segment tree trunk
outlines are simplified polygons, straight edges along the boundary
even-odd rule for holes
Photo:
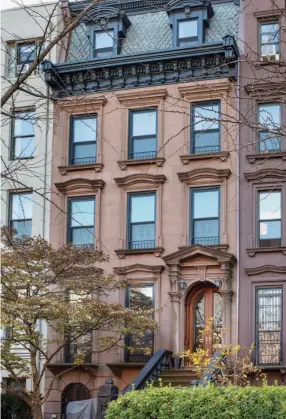
[[[42,419],[42,415],[41,406],[36,400],[33,404],[32,411],[33,419]]]

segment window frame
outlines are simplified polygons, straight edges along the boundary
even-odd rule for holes
[[[17,119],[16,115],[19,114],[24,114],[33,113],[36,115],[35,109],[33,108],[29,108],[31,109],[24,109],[22,110],[18,109],[14,109],[13,114],[11,128],[11,139],[10,156],[10,160],[23,160],[32,159],[34,158],[34,154],[31,155],[26,157],[19,157],[15,156],[15,149],[16,141],[14,141],[18,138],[28,138],[33,137],[34,141],[33,153],[34,153],[35,147],[35,122],[33,125],[33,135],[29,134],[30,135],[15,135],[15,131],[16,119]]]
[[[219,152],[221,151],[221,132],[222,134],[221,125],[221,100],[217,99],[210,101],[195,102],[191,104],[191,113],[190,117],[191,121],[191,141],[190,148],[191,154],[203,154]],[[195,108],[198,107],[206,106],[210,105],[214,105],[217,104],[218,106],[219,121],[218,124],[219,125],[218,130],[211,129],[202,131],[200,130],[195,130]],[[196,147],[196,141],[195,137],[196,133],[207,132],[212,132],[218,132],[219,140],[218,150],[213,151],[209,151],[196,153],[195,150],[197,148],[204,148],[202,147]],[[216,146],[207,146],[210,147],[218,147]]]
[[[283,359],[283,335],[284,315],[283,311],[284,289],[283,284],[277,284],[260,284],[254,286],[255,298],[255,305],[254,309],[255,315],[255,325],[254,329],[255,339],[255,364],[259,366],[271,365],[276,366],[282,365]],[[258,322],[259,314],[258,295],[258,291],[261,289],[281,289],[281,304],[280,308],[281,312],[280,313],[281,317],[280,334],[280,350],[279,363],[275,363],[269,364],[259,362],[259,344],[260,340],[259,337]]]
[[[155,334],[153,330],[152,333],[152,355],[138,354],[142,356],[142,361],[136,361],[132,360],[132,355],[134,354],[130,354],[127,348],[124,348],[124,361],[129,363],[130,362],[147,362],[151,358],[154,353],[155,347]],[[152,281],[152,283],[142,282],[144,283],[140,283],[140,288],[145,288],[149,287],[152,288],[152,305],[154,309],[155,307],[155,285]],[[126,309],[130,307],[130,288],[133,288],[132,285],[128,287],[127,288],[125,294],[125,299],[124,303]],[[127,335],[124,340],[126,342],[124,342],[126,346],[130,346],[131,339],[132,337],[131,335]],[[136,288],[138,287],[133,287]]]
[[[93,32],[93,39],[92,43],[93,51],[93,58],[105,58],[106,55],[110,53],[112,54],[114,51],[115,31],[116,30],[112,27],[110,28],[106,28],[106,30],[102,29],[94,29]],[[113,42],[111,47],[100,48],[96,48],[96,35],[102,33],[110,33],[108,32],[112,32],[111,37]]]
[[[69,144],[69,165],[72,166],[76,166],[86,164],[95,164],[97,163],[98,141],[98,115],[97,113],[94,113],[90,114],[86,114],[70,115],[70,121]],[[95,140],[93,141],[84,141],[78,142],[78,143],[74,141],[74,124],[75,120],[82,120],[84,119],[96,119],[96,133]],[[81,159],[89,159],[89,161],[81,163],[74,163],[73,161],[77,159],[79,159],[75,157],[75,146],[76,144],[85,145],[90,145],[95,144],[95,150],[96,148],[95,156],[93,157],[87,157]]]
[[[256,192],[256,204],[257,202],[256,209],[256,242],[257,248],[270,248],[280,247],[282,246],[283,230],[283,192],[282,188],[271,188],[270,190],[266,188],[259,188]],[[261,246],[260,243],[261,239],[260,238],[260,222],[263,221],[274,221],[272,220],[260,220],[260,193],[272,193],[274,192],[280,192],[281,212],[281,216],[280,220],[281,226],[281,232],[280,243],[277,247],[277,245],[269,246]],[[269,241],[274,240],[280,240],[278,239],[264,239]],[[279,218],[274,220],[279,221]]]
[[[279,40],[278,41],[278,53],[276,53],[274,54],[280,56],[281,52],[281,39],[280,35],[281,29],[281,25],[279,19],[277,19],[273,18],[273,19],[259,21],[258,26],[258,37],[259,43],[258,47],[260,56],[263,57],[262,52],[262,46],[265,45],[277,45],[277,43],[262,43],[262,26],[264,25],[273,24],[277,24],[279,28],[278,35]]]
[[[96,232],[96,223],[95,219],[96,209],[96,197],[93,195],[89,196],[71,196],[67,198],[67,232],[66,236],[67,244],[73,245],[75,247],[81,248],[88,247],[86,248],[91,248],[95,247],[96,240],[95,236]],[[94,215],[93,219],[94,223],[95,224],[87,226],[83,226],[77,227],[79,226],[72,227],[71,223],[72,207],[71,202],[73,201],[94,201]],[[80,245],[75,245],[71,239],[72,237],[72,230],[75,229],[88,229],[93,227],[94,231],[94,239],[93,243],[86,244]]]
[[[279,109],[280,117],[280,127],[281,129],[283,118],[283,107],[281,102],[276,102],[270,101],[272,102],[258,102],[257,105],[257,124],[259,128],[258,131],[258,139],[256,149],[257,153],[262,154],[266,153],[267,152],[272,153],[279,152],[283,150],[282,143],[283,139],[283,135],[277,135],[277,137],[280,137],[280,148],[272,151],[264,151],[264,152],[260,150],[261,139],[260,135],[266,132],[267,134],[267,130],[260,129],[260,120],[259,122],[260,116],[260,107],[266,106],[270,106],[274,105],[275,106],[279,106],[280,110]]]
[[[156,190],[149,190],[151,191],[128,192],[127,195],[127,226],[126,230],[127,240],[127,244],[126,248],[129,250],[135,250],[140,249],[140,250],[157,248],[156,247],[156,227],[157,199],[157,195]],[[147,221],[145,222],[131,223],[132,199],[135,196],[154,196],[154,222]],[[132,227],[135,223],[137,225],[152,224],[150,223],[154,223],[154,246],[152,247],[137,247],[133,248],[132,245],[133,241],[131,240],[132,238]],[[152,240],[147,240],[148,242]]]
[[[214,246],[218,246],[221,242],[221,186],[217,186],[213,186],[197,187],[190,187],[190,197],[189,195],[190,202],[190,211],[189,218],[190,216],[189,229],[189,245],[194,245],[198,244],[206,246],[216,245]],[[206,192],[211,191],[218,191],[218,217],[200,218],[194,218],[194,207],[195,201],[194,196],[196,192],[202,192],[204,191]],[[213,244],[202,244],[195,241],[195,237],[193,237],[195,221],[199,221],[210,220],[218,220],[218,242]]]
[[[177,32],[176,36],[177,40],[177,47],[180,48],[186,48],[198,43],[199,41],[199,17],[195,17],[191,18],[179,19],[177,21]],[[187,37],[181,38],[179,37],[180,23],[184,22],[188,22],[191,21],[196,21],[197,23],[197,33],[196,37]],[[180,45],[180,42],[183,41],[186,43],[184,45]]]
[[[128,115],[129,119],[128,130],[128,160],[132,160],[132,161],[148,159],[152,158],[152,159],[157,157],[158,151],[158,108],[156,107],[149,107],[151,108],[135,109],[129,109],[129,113]],[[144,141],[144,139],[147,139],[153,136],[151,135],[146,135],[134,136],[133,133],[133,129],[134,125],[133,121],[133,117],[135,114],[144,113],[150,113],[151,111],[155,112],[156,118],[156,135],[155,133],[156,150],[155,155],[143,157],[137,159],[132,157],[133,155],[138,153],[133,153],[134,147],[134,140],[137,139]],[[155,153],[153,152],[142,152],[142,154],[145,153]]]
[[[34,62],[37,56],[37,45],[36,41],[26,41],[24,42],[16,43],[17,53],[16,52],[17,61],[17,65],[21,65],[24,66],[25,64],[29,64]],[[27,61],[21,61],[20,57],[21,55],[20,49],[23,47],[27,46],[30,45],[34,45],[34,50],[35,54],[35,58],[26,60]],[[33,54],[29,54],[33,56],[34,54],[33,52]]]
[[[27,237],[32,237],[32,224],[33,216],[32,218],[18,219],[14,219],[13,216],[13,196],[18,195],[31,195],[32,198],[33,194],[33,191],[29,191],[31,190],[27,191],[18,191],[20,192],[14,191],[9,192],[9,210],[8,223],[10,231],[12,231],[13,227],[13,222],[16,221],[25,222],[30,221],[31,223],[31,235]],[[18,237],[22,237],[24,235],[22,235]],[[31,200],[33,203],[32,199]]]

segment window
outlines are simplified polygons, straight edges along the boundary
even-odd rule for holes
[[[178,46],[181,47],[186,47],[190,45],[190,44],[198,41],[198,20],[196,19],[190,19],[186,20],[178,21]]]
[[[270,22],[266,23],[260,24],[260,33],[261,55],[263,56],[274,55],[278,55],[279,53],[279,30],[280,30],[278,22]]]
[[[68,242],[78,247],[91,246],[94,244],[94,235],[95,231],[94,227],[95,221],[95,197],[82,197],[80,198],[70,198],[68,202]]]
[[[129,146],[129,159],[138,159],[155,158],[157,154],[157,110],[153,109],[154,110],[148,109],[150,110],[134,111],[130,111],[130,123]]]
[[[31,236],[32,232],[32,193],[26,193],[12,193],[10,197],[10,228],[16,230],[16,237],[27,236]]]
[[[125,350],[125,362],[146,362],[150,359],[153,354],[154,339],[154,335],[153,331],[146,330],[143,336],[139,340],[135,339],[130,336],[126,337],[125,344],[133,350]],[[154,285],[143,285],[139,287],[131,287],[127,289],[126,302],[126,306],[134,310],[149,310],[154,308]]]
[[[220,202],[220,188],[205,188],[203,189],[195,189],[191,190],[191,223],[190,227],[191,232],[190,235],[191,241],[190,239],[191,244],[210,245],[215,245],[219,244],[220,238],[220,221],[219,216],[220,210],[219,206]]]
[[[128,194],[128,229],[127,234],[128,248],[130,249],[155,248],[155,235],[156,201],[156,192],[148,193],[132,193]]]
[[[86,117],[82,116],[72,117],[71,120],[71,136],[70,159],[70,164],[74,165],[81,164],[89,164],[96,163],[97,143],[97,119],[95,115],[91,115]]]
[[[192,106],[192,153],[196,154],[214,152],[220,151],[220,102],[213,102],[211,103],[205,103],[197,104]]]
[[[259,207],[258,232],[259,232],[258,243],[259,247],[272,247],[281,246],[281,191],[260,191],[258,194]]]
[[[281,150],[281,136],[276,133],[271,132],[274,130],[278,132],[281,128],[281,104],[262,104],[258,106],[258,118],[260,131],[259,134],[259,152],[273,152]]]
[[[282,331],[283,327],[282,322],[282,287],[257,287],[256,291],[256,363],[259,365],[280,365],[282,360]]]
[[[20,159],[29,158],[33,157],[34,151],[34,135],[35,115],[35,111],[28,111],[24,112],[18,112],[14,114],[13,129],[12,149],[11,158],[14,159]]]
[[[35,42],[31,42],[33,43],[19,44],[18,45],[18,53],[17,62],[19,65],[22,64],[27,64],[32,62],[35,61],[36,57],[36,46]]]
[[[113,41],[114,35],[113,30],[108,30],[106,31],[100,31],[94,32],[94,56],[102,55],[113,51]]]

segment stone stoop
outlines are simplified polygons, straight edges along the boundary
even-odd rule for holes
[[[170,383],[172,387],[190,387],[190,382],[194,380],[198,380],[199,378],[197,374],[196,370],[188,367],[189,368],[175,369],[167,369],[163,371],[159,378],[159,380],[161,380],[161,385],[164,386],[168,386]],[[154,383],[155,387],[160,385],[160,381]]]

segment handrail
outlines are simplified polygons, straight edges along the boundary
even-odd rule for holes
[[[124,394],[132,390],[139,390],[145,387],[148,381],[156,379],[160,376],[162,370],[163,370],[169,366],[168,358],[171,357],[172,353],[171,351],[163,349],[159,349],[150,359],[135,378],[133,382],[124,390],[123,394]]]

